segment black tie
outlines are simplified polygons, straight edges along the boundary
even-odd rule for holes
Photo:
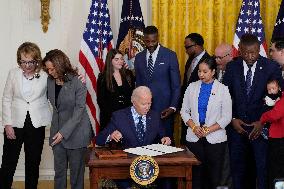
[[[148,59],[148,72],[151,79],[152,75],[154,67],[152,55],[152,53],[150,53],[150,55]]]
[[[144,125],[142,121],[142,116],[140,116],[138,117],[139,121],[136,127],[136,130],[138,138],[140,145],[143,145],[144,137],[145,133],[144,129]]]
[[[246,93],[249,98],[250,95],[251,88],[252,78],[252,69],[251,71],[252,65],[248,65],[248,69],[249,68],[246,75]]]

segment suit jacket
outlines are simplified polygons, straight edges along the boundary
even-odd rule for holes
[[[51,121],[51,111],[46,97],[47,75],[45,72],[41,71],[39,72],[40,76],[39,78],[35,78],[31,80],[32,84],[32,95],[29,97],[23,97],[23,74],[22,69],[18,68],[14,68],[9,72],[4,91],[2,99],[2,117],[3,125],[12,125],[12,127],[23,128],[26,116],[28,110],[30,115],[33,126],[36,128],[49,125]]]
[[[238,118],[249,124],[255,121],[259,121],[261,116],[264,111],[264,103],[263,99],[265,95],[267,82],[272,79],[277,79],[283,87],[283,81],[280,68],[278,64],[266,58],[259,56],[257,63],[251,88],[250,97],[248,98],[246,94],[246,88],[245,81],[243,64],[243,60],[241,57],[231,62],[226,66],[226,70],[225,74],[223,78],[223,83],[228,86],[233,102],[233,118]]]
[[[183,95],[188,86],[191,82],[194,82],[199,80],[198,73],[198,67],[201,62],[207,58],[211,56],[206,52],[205,53],[201,58],[197,65],[192,72],[190,76],[190,78],[188,78],[187,72],[191,65],[194,58],[195,57],[188,58],[187,63],[186,61],[184,76],[182,87],[182,93],[181,91],[182,95]]]
[[[212,88],[207,107],[205,125],[210,126],[216,123],[220,124],[221,129],[211,133],[206,136],[207,141],[212,144],[223,142],[227,140],[227,136],[226,134],[225,127],[231,122],[232,116],[232,102],[230,94],[228,88],[216,79],[215,78]],[[189,84],[188,88],[186,90],[184,97],[181,111],[181,115],[183,120],[185,124],[191,118],[196,125],[200,125],[199,120],[198,105],[198,101],[201,85],[202,82],[200,80]],[[193,133],[191,128],[188,127],[187,131],[186,140],[190,142],[195,142],[200,139]]]
[[[131,107],[130,107],[120,110],[119,110],[113,113],[111,120],[107,127],[97,135],[96,140],[96,144],[100,145],[101,146],[105,145],[107,138],[110,134],[116,130],[118,130],[122,135],[122,147],[125,148],[137,147],[140,146],[139,143],[135,128],[135,125],[131,110]],[[165,136],[164,128],[161,126],[160,122],[160,118],[159,114],[151,110],[150,110],[146,116],[146,131],[143,145],[147,145],[159,142],[161,141],[159,140]]]
[[[75,149],[85,147],[89,145],[92,135],[92,130],[89,118],[86,109],[86,95],[87,91],[86,86],[76,77],[78,76],[67,75],[68,81],[64,83],[62,87],[58,96],[57,103],[57,108],[55,102],[55,80],[49,77],[47,81],[48,98],[53,108],[53,113],[51,126],[49,143],[51,144],[53,141],[52,137],[58,132],[62,134],[64,138],[61,142],[64,147],[68,149]]]
[[[180,75],[178,62],[177,58],[176,53],[162,46],[161,45],[154,65],[154,69],[151,77],[149,77],[147,69],[147,65],[146,54],[147,50],[146,49],[136,55],[134,66],[135,66],[136,82],[136,86],[145,86],[149,87],[152,93],[153,97],[152,106],[151,108],[155,111],[160,113],[163,110],[170,107],[177,107],[179,102],[180,94]]]

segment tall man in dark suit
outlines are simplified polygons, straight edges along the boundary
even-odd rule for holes
[[[136,55],[134,66],[135,67],[136,81],[136,85],[140,86],[144,85],[149,87],[152,93],[153,97],[153,101],[151,109],[159,113],[162,120],[162,124],[165,129],[167,136],[173,137],[173,113],[175,112],[179,102],[180,94],[180,75],[178,62],[177,58],[176,53],[166,48],[159,44],[158,39],[158,29],[154,26],[147,26],[144,30],[144,40],[146,47],[146,49]]]
[[[112,116],[111,120],[107,127],[96,137],[96,143],[99,145],[103,145],[112,140],[116,142],[122,141],[121,142],[123,148],[128,148],[141,146],[161,142],[162,144],[169,145],[171,144],[171,139],[165,135],[164,129],[160,123],[160,115],[154,111],[150,110],[152,100],[152,96],[149,88],[144,86],[140,86],[134,90],[131,99],[133,106],[114,112]],[[130,188],[130,182],[128,181],[124,180],[117,183],[119,189]],[[162,184],[161,188],[165,188]]]
[[[251,34],[246,34],[241,37],[239,45],[240,57],[227,65],[226,72],[224,76],[223,83],[228,86],[230,91],[233,102],[233,117],[232,124],[228,129],[228,138],[230,150],[230,155],[233,183],[233,188],[238,189],[255,188],[255,186],[246,186],[245,184],[249,182],[248,178],[251,178],[250,182],[255,184],[256,179],[257,181],[257,189],[265,189],[267,184],[266,179],[266,167],[267,141],[260,135],[263,127],[260,123],[260,118],[264,110],[263,96],[265,95],[267,82],[272,79],[277,79],[281,84],[283,81],[281,76],[281,72],[278,65],[270,60],[259,55],[260,48],[260,44],[257,37]],[[256,172],[257,178],[247,177],[248,167],[252,167],[256,166]],[[253,154],[253,165],[248,165],[248,154]]]
[[[187,54],[188,54],[188,59],[185,66],[185,69],[183,81],[181,88],[181,92],[180,105],[182,104],[184,94],[186,90],[186,89],[190,83],[199,80],[198,73],[198,67],[201,62],[210,56],[205,50],[203,46],[204,44],[204,40],[202,36],[200,34],[196,33],[191,33],[185,38],[184,45],[185,49]],[[182,122],[181,141],[182,145],[185,141],[186,132],[188,127],[183,123]]]

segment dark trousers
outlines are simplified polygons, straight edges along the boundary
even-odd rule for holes
[[[230,162],[229,149],[228,145],[226,145],[225,150],[224,156],[223,169],[222,167],[221,181],[220,185],[222,186],[226,186],[229,188],[227,189],[232,189],[232,180],[231,175]]]
[[[266,189],[267,179],[267,168],[266,163],[268,142],[261,136],[254,140],[249,140],[248,136],[237,133],[232,127],[228,131],[229,144],[230,152],[231,170],[233,182],[233,189],[252,189],[256,188],[255,183],[257,183],[257,189]]]
[[[54,182],[54,189],[66,189],[67,187],[67,172],[68,166],[69,164],[70,172],[70,179],[71,189],[83,189],[84,187],[84,183],[85,161],[85,157],[87,149],[86,147],[75,149],[66,149],[61,143],[55,145],[52,149],[54,154],[54,167],[55,171]]]
[[[0,189],[10,189],[12,185],[14,175],[18,161],[22,145],[24,142],[25,160],[25,189],[35,189],[37,188],[39,173],[39,165],[41,160],[41,156],[44,142],[45,134],[45,127],[34,128],[31,121],[29,113],[27,113],[26,119],[23,128],[14,128],[15,136],[16,134],[16,139],[11,139],[13,140],[7,138],[6,133],[4,133],[4,144],[3,149],[2,164],[0,174]]]
[[[274,189],[274,183],[273,185],[274,179],[284,178],[284,138],[269,138],[269,145],[268,150],[269,148],[268,157],[268,177],[269,189]]]
[[[195,166],[193,166],[192,173],[192,188],[195,189],[214,189],[218,186],[220,186],[221,179],[221,175],[223,164],[225,149],[227,142],[225,142],[214,144],[210,144],[204,137],[195,142],[186,142],[186,145],[191,152],[197,157],[197,159],[201,161],[201,165]]]

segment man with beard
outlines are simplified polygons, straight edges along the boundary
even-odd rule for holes
[[[241,38],[239,46],[240,57],[226,65],[226,72],[224,76],[223,83],[228,86],[233,102],[233,118],[231,124],[227,130],[230,152],[231,170],[233,181],[233,189],[247,189],[255,188],[256,183],[258,189],[267,189],[267,176],[266,157],[268,144],[266,139],[261,136],[263,126],[260,122],[260,118],[264,110],[264,106],[263,99],[265,95],[267,82],[270,80],[275,79],[282,83],[283,81],[280,70],[278,65],[272,61],[259,55],[260,49],[260,43],[257,37],[251,34],[244,34]],[[256,168],[257,179],[247,175],[251,166]],[[253,161],[248,161],[249,154],[253,154]],[[253,184],[248,187],[247,183]]]
[[[180,105],[182,104],[184,94],[189,83],[199,80],[198,73],[198,65],[204,60],[210,56],[205,50],[203,46],[204,44],[204,40],[202,36],[200,34],[196,33],[191,33],[185,38],[184,45],[186,52],[189,56],[185,66],[185,69],[183,83],[181,88],[181,92]],[[182,124],[181,139],[180,141],[183,145],[185,141],[186,132],[188,127],[183,123]]]
[[[146,49],[136,55],[134,66],[135,66],[136,82],[136,86],[145,86],[149,87],[152,93],[153,99],[151,109],[159,113],[161,118],[162,124],[166,132],[166,136],[173,138],[173,125],[174,117],[173,115],[179,103],[180,95],[180,75],[178,62],[177,58],[176,53],[167,48],[163,47],[158,41],[158,29],[154,26],[147,26],[144,30],[144,42],[146,46]]]

